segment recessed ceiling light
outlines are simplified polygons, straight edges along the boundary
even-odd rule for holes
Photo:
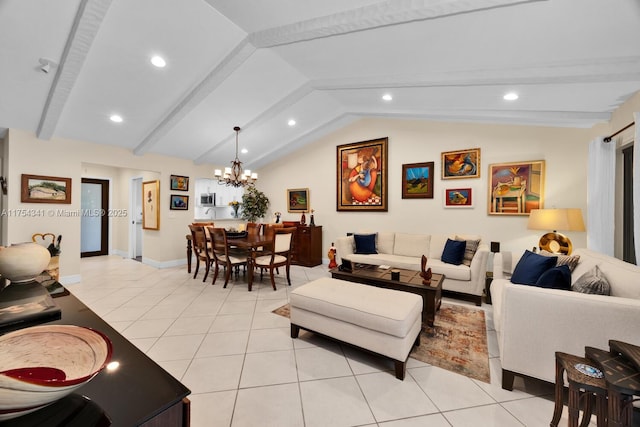
[[[151,58],[151,63],[155,66],[159,68],[162,68],[166,66],[166,61],[161,57],[157,55],[156,55]]]
[[[244,154],[248,153],[248,149],[244,148],[242,150],[241,148],[241,153]]]
[[[384,94],[382,97],[383,100],[386,101],[391,101],[393,98],[391,94]]]
[[[517,100],[519,97],[517,93],[513,92],[509,92],[503,96],[503,99],[506,100],[510,101]]]
[[[114,114],[110,116],[110,120],[116,123],[120,123],[124,121],[123,120],[122,116],[115,114]]]
[[[296,123],[297,122],[293,119],[291,119],[288,121],[288,125],[290,126],[294,126]]]

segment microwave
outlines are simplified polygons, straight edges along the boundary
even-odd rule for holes
[[[200,203],[203,205],[215,205],[215,199],[216,201],[215,193],[202,193],[200,197]]]

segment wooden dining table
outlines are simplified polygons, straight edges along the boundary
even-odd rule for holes
[[[228,238],[227,241],[229,248],[237,248],[247,250],[247,265],[248,273],[247,277],[248,283],[248,291],[252,291],[253,275],[253,255],[257,248],[259,248],[269,244],[270,240],[265,235],[250,233],[243,237],[233,238]]]

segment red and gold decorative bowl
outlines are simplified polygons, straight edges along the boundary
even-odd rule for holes
[[[112,351],[112,343],[103,333],[84,327],[69,325],[47,325],[31,327],[8,333],[0,337],[0,421],[20,416],[35,411],[64,397],[95,377],[111,361]]]

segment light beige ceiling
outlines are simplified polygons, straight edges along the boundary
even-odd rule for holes
[[[250,151],[239,156],[248,168],[256,169],[358,118],[371,116],[547,126],[586,127],[608,120],[612,111],[640,88],[640,1],[627,0],[233,0],[0,0],[0,129],[17,128],[35,131],[40,139],[63,137],[125,147],[137,154],[156,153],[191,159],[196,163],[226,164],[235,153],[233,126],[241,126],[240,147]],[[154,68],[148,60],[157,53],[167,60],[166,68]],[[57,65],[44,74],[38,58],[51,58]],[[512,103],[501,99],[508,91],[516,91],[521,97]],[[108,119],[116,112],[125,119],[117,125]],[[380,98],[387,92],[394,98],[387,103]],[[295,127],[286,123],[295,118]]]

